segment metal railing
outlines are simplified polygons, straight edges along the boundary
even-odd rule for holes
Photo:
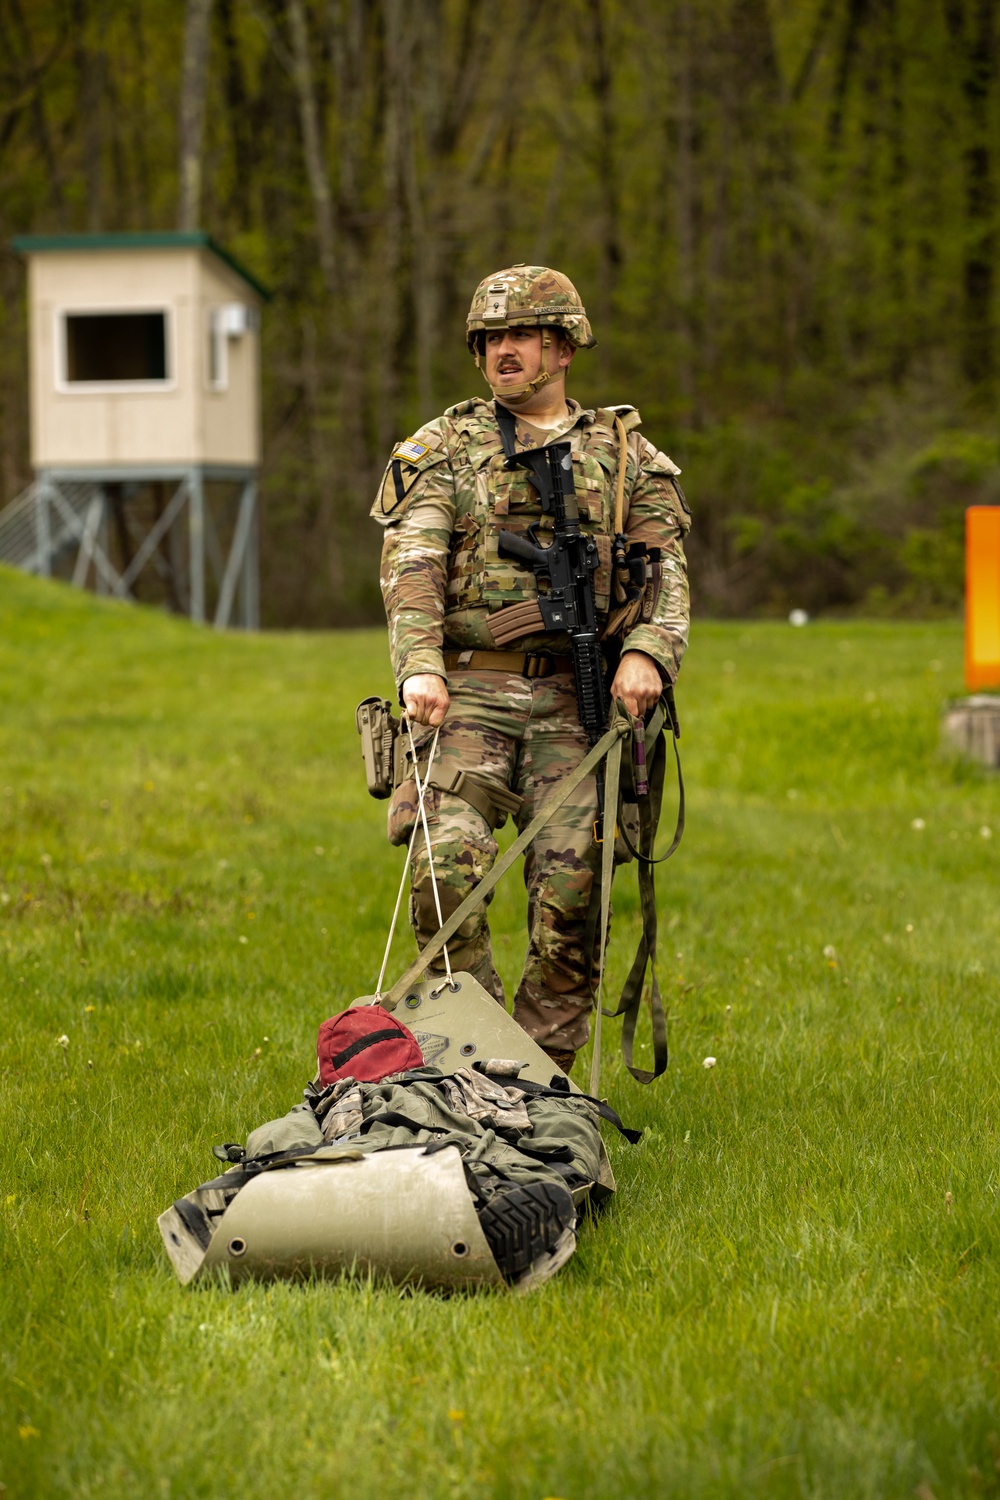
[[[100,487],[88,482],[66,483],[60,486],[61,496],[76,522],[75,526],[62,510],[40,502],[41,486],[35,480],[0,513],[0,562],[25,572],[47,574],[51,571],[52,562],[63,551],[79,547],[79,528],[90,511],[94,501],[100,497]]]

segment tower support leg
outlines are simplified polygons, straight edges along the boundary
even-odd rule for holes
[[[189,533],[190,555],[190,618],[196,623],[205,623],[205,559],[204,488],[202,471],[196,468],[191,470],[188,480]]]
[[[40,476],[36,496],[35,511],[37,571],[40,576],[47,577],[51,576],[52,568],[51,526],[49,492],[49,482],[46,476]]]

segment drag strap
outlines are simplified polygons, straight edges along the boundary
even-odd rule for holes
[[[665,713],[665,725],[662,732],[657,735],[651,764],[648,768],[648,799],[638,799],[640,814],[640,835],[638,847],[633,847],[622,820],[618,832],[625,846],[641,868],[663,863],[673,855],[681,841],[685,827],[686,811],[685,790],[677,740],[678,736],[669,702],[661,699],[661,707],[656,711]],[[653,849],[661,813],[665,777],[667,725],[670,729],[677,771],[678,797],[678,809],[675,830],[670,844],[665,853],[657,858],[653,858]]]
[[[665,1071],[668,1061],[668,1049],[665,1012],[656,974],[657,918],[654,884],[655,864],[649,860],[638,863],[637,874],[642,922],[642,933],[633,965],[624,985],[617,1009],[605,1014],[623,1017],[621,1044],[623,1060],[630,1073],[639,1083],[648,1084]],[[648,968],[650,977],[650,1009],[653,1049],[653,1067],[651,1071],[634,1066],[634,1038]]]
[[[614,868],[615,823],[613,814],[610,823],[606,817],[602,826],[599,927],[599,950],[598,989],[593,1030],[593,1045],[589,1086],[591,1095],[598,1095],[600,1086],[602,1004],[610,912],[610,902]],[[605,806],[614,812],[618,806],[622,750],[622,739],[618,739],[609,752],[607,757]],[[624,715],[624,733],[631,734],[631,721]]]
[[[616,721],[569,776],[565,779],[523,831],[425,946],[419,956],[392,988],[382,997],[381,1002],[386,1009],[393,1010],[424,973],[465,920],[483,903],[502,877],[541,829],[567,801],[583,780],[594,771],[615,744],[620,744],[622,735],[629,732],[629,724]]]

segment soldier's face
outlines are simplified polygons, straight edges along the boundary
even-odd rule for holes
[[[541,328],[515,328],[487,331],[485,338],[485,368],[487,379],[495,390],[512,389],[532,380],[539,374],[544,352],[548,370],[553,376],[568,366],[575,351],[557,332],[553,334],[547,350],[543,350]]]

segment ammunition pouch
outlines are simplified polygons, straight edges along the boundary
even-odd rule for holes
[[[646,549],[640,542],[626,546],[626,538],[619,536],[615,540],[614,562],[615,566],[614,591],[618,604],[612,609],[602,634],[602,640],[622,639],[638,624],[647,624],[652,620],[662,583],[661,550],[657,548]]]
[[[401,778],[401,744],[399,738],[400,722],[393,714],[388,700],[370,696],[361,702],[356,711],[356,725],[361,738],[368,792],[376,799],[383,800],[389,797]]]

